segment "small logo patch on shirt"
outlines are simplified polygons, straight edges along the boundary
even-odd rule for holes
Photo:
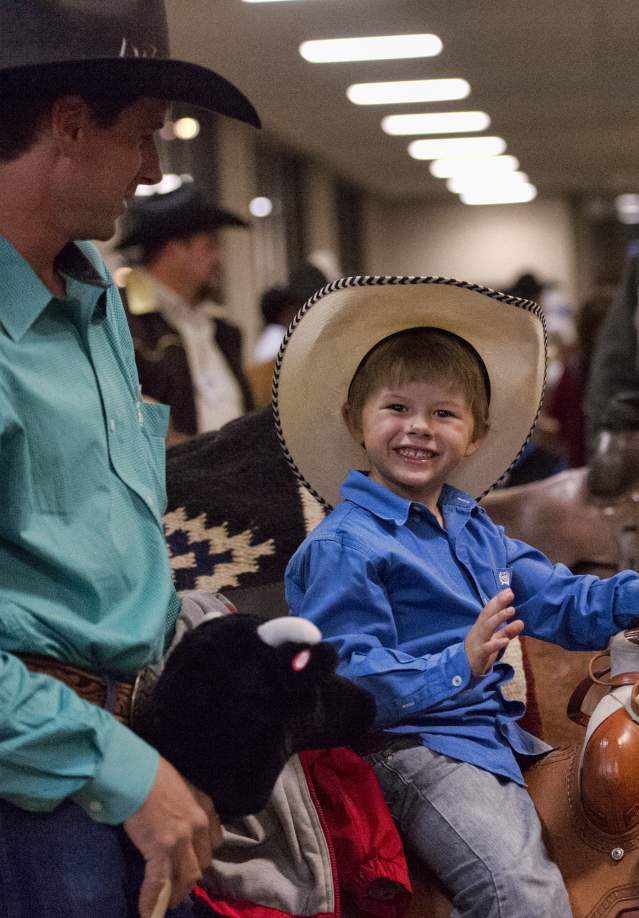
[[[511,571],[508,569],[501,569],[497,571],[499,586],[505,587],[509,587],[511,584]]]

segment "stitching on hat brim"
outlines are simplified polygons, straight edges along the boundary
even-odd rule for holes
[[[286,460],[294,475],[326,509],[331,510],[333,505],[317,492],[298,467],[287,446],[281,423],[278,400],[280,373],[285,352],[291,337],[298,325],[313,306],[330,293],[350,287],[427,284],[443,286],[453,286],[479,293],[495,300],[529,312],[539,319],[543,332],[544,360],[544,370],[539,402],[531,425],[522,445],[506,470],[475,499],[479,501],[502,481],[516,464],[530,440],[540,414],[545,390],[547,373],[547,332],[545,320],[541,307],[533,301],[524,299],[477,284],[436,276],[411,276],[357,275],[339,279],[324,286],[314,293],[299,310],[289,326],[282,341],[275,364],[272,386],[272,409],[276,434]]]

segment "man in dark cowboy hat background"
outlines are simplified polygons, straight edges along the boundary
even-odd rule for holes
[[[171,881],[173,915],[190,915],[190,905],[179,906],[221,840],[212,802],[192,791],[177,772],[127,727],[134,674],[160,657],[180,607],[171,579],[161,525],[164,498],[163,455],[167,408],[141,402],[131,340],[118,293],[93,245],[79,240],[110,238],[138,183],[154,184],[161,178],[153,136],[164,120],[167,99],[185,101],[258,125],[253,107],[230,83],[202,67],[168,59],[164,5],[158,0],[14,0],[0,5],[0,612],[0,914],[5,918],[150,918],[160,891]]]
[[[189,182],[168,193],[137,197],[126,215],[119,249],[130,252],[139,264],[126,277],[128,318],[135,350],[137,367],[143,394],[170,406],[170,443],[198,433],[217,429],[254,407],[251,390],[243,370],[241,331],[228,321],[210,297],[210,285],[215,281],[221,260],[219,233],[223,228],[245,228],[249,225],[235,214],[214,206]]]

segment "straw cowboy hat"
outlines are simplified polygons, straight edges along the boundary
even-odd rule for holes
[[[228,211],[210,204],[203,195],[189,184],[185,184],[175,190],[164,194],[157,193],[149,196],[136,197],[124,218],[120,241],[116,247],[121,250],[137,247],[143,252],[157,250],[170,240],[187,238],[199,232],[235,227],[240,228],[247,228],[249,224],[238,216]]]
[[[53,92],[67,93],[100,90],[106,94],[127,93],[187,103],[236,118],[256,126],[260,123],[254,108],[240,91],[217,73],[198,65],[170,58],[167,23],[163,0],[11,0],[0,4],[0,96],[28,97]]]
[[[361,276],[339,279],[316,292],[299,311],[283,341],[277,360],[273,385],[273,407],[277,434],[293,472],[328,507],[338,502],[340,485],[351,468],[367,469],[366,453],[351,437],[340,414],[353,376],[363,358],[376,343],[392,334],[413,327],[439,327],[468,340],[482,358],[490,381],[490,428],[479,450],[460,464],[449,482],[479,499],[508,471],[530,436],[541,406],[546,370],[546,335],[542,311],[536,303],[472,284],[439,277],[373,277]]]

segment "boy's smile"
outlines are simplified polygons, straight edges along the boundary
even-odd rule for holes
[[[455,384],[423,382],[419,381],[380,389],[372,393],[364,404],[359,424],[349,419],[349,429],[358,442],[363,442],[370,465],[370,478],[404,498],[424,503],[439,518],[437,503],[442,487],[451,473],[463,459],[476,451],[480,441],[473,439],[474,419],[466,398]]]

